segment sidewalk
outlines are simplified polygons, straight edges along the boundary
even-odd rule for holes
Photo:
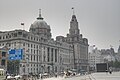
[[[100,72],[96,73],[93,73],[89,75],[86,75],[92,79],[90,80],[119,80],[120,78],[120,72],[114,72],[111,74],[104,72]]]

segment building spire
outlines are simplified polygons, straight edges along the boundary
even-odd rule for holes
[[[41,17],[41,9],[39,9],[39,17]]]
[[[74,7],[70,8],[73,10],[72,19],[72,21],[77,21],[75,14]]]
[[[36,19],[41,20],[39,19],[43,20],[43,18],[41,16],[41,9],[39,9],[39,17]]]

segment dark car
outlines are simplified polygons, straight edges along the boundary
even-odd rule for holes
[[[85,70],[81,70],[79,71],[80,75],[85,75],[86,73],[86,71]]]

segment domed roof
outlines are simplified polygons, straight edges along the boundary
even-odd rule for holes
[[[45,28],[49,29],[49,27],[45,21],[43,20],[36,20],[32,25],[31,27],[34,28]]]
[[[43,19],[45,19],[41,17],[41,13],[39,13],[39,17],[37,19],[30,27],[31,28],[35,28],[33,29],[37,28],[35,29],[41,28],[50,29],[50,26],[48,25],[47,24]]]

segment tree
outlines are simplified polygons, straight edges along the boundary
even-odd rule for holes
[[[10,74],[18,74],[19,72],[19,62],[20,64],[19,60],[8,60],[7,67],[7,72]]]
[[[109,62],[109,66],[116,68],[120,68],[120,62],[117,60]]]

